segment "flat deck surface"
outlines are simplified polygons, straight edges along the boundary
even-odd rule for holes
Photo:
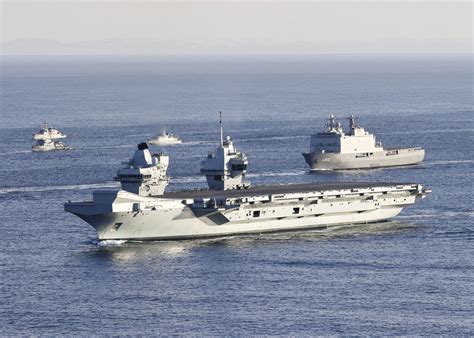
[[[339,183],[316,183],[294,184],[288,184],[265,186],[257,186],[241,190],[227,190],[223,191],[213,190],[206,190],[186,191],[168,192],[161,196],[166,198],[187,199],[216,197],[223,198],[232,198],[248,196],[270,195],[292,193],[302,193],[316,191],[323,191],[349,189],[356,189],[378,187],[384,187],[402,185],[410,185],[414,183],[386,183],[380,182],[358,183],[352,183],[343,182]]]

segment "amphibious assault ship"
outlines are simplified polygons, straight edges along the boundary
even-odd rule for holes
[[[123,240],[162,240],[200,238],[218,236],[325,228],[336,225],[353,225],[387,220],[399,214],[403,208],[424,197],[429,191],[419,184],[413,183],[310,183],[250,187],[250,183],[245,181],[248,164],[247,156],[236,149],[231,138],[223,138],[221,121],[220,143],[215,151],[210,153],[202,164],[201,171],[207,178],[209,190],[164,192],[168,181],[166,174],[169,158],[165,155],[152,155],[146,143],[141,143],[126,167],[119,170],[116,179],[121,182],[122,191],[94,191],[92,202],[65,202],[65,210],[78,216],[95,228],[100,240],[116,239]]]
[[[310,148],[310,153],[303,153],[303,156],[312,170],[335,170],[358,169],[364,169],[418,164],[422,162],[425,154],[424,149],[417,147],[412,148],[384,149],[381,143],[376,141],[376,137],[357,124],[353,115],[349,118],[350,124],[348,133],[346,134],[338,121],[331,115],[326,123],[326,131],[311,135]]]

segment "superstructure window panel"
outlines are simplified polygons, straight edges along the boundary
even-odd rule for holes
[[[242,164],[233,164],[232,166],[232,170],[241,171],[247,170],[246,169],[246,165]]]

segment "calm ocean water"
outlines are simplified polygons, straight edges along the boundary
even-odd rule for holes
[[[282,335],[471,335],[474,331],[474,218],[473,203],[474,125],[472,60],[464,57],[327,57],[321,58],[192,59],[182,58],[8,58],[2,60],[0,122],[0,265],[1,269],[0,328],[1,335],[40,334],[50,335],[71,334]],[[200,162],[218,143],[217,111],[223,110],[225,131],[249,157],[249,178],[253,184],[334,181],[381,181],[420,182],[434,190],[425,200],[403,211],[394,221],[351,229],[189,241],[130,243],[97,243],[95,231],[78,218],[62,211],[64,201],[90,199],[93,190],[118,186],[111,180],[120,164],[131,156],[137,143],[165,128],[181,136],[185,144],[165,149],[170,156],[171,190],[204,187],[205,181],[199,174]],[[308,149],[310,133],[320,130],[330,112],[342,118],[352,113],[387,146],[423,146],[427,153],[423,165],[382,170],[311,174],[300,153]],[[64,131],[74,152],[31,153],[31,136],[45,120]]]

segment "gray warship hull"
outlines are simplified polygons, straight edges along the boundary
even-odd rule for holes
[[[322,228],[339,225],[354,225],[387,220],[399,214],[403,208],[424,197],[427,191],[419,184],[354,183],[350,184],[299,184],[256,187],[245,190],[213,191],[198,191],[167,193],[156,197],[146,197],[123,191],[96,191],[91,202],[70,202],[65,204],[65,210],[78,216],[94,227],[100,240],[163,240],[186,239],[283,231],[289,231]]]
[[[319,152],[305,153],[302,154],[312,170],[339,170],[362,169],[379,168],[397,166],[402,166],[418,164],[423,161],[425,153],[424,149],[420,148],[405,148],[401,149],[389,149],[377,152],[369,153],[349,153],[345,154],[335,153],[323,153]]]

